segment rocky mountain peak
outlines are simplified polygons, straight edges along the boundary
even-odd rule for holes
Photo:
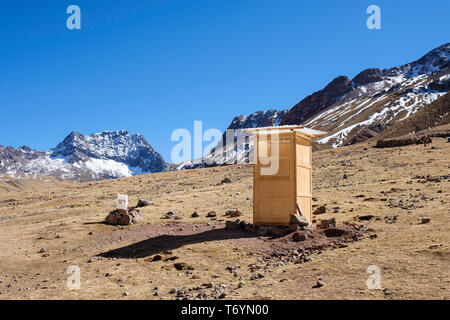
[[[353,83],[357,86],[360,86],[375,82],[382,81],[383,79],[382,74],[380,69],[376,68],[370,68],[361,72],[356,76],[352,79]]]
[[[167,164],[159,153],[154,150],[143,136],[139,134],[130,134],[125,130],[119,130],[115,131],[106,131],[87,135],[83,135],[75,131],[70,134],[59,144],[51,152],[52,158],[65,158],[71,163],[85,161],[90,158],[102,160],[112,160],[124,164],[141,172],[158,172],[167,170]]]
[[[339,76],[331,81],[325,88],[310,95],[294,106],[286,115],[280,125],[294,125],[299,124],[339,100],[339,98],[353,90],[352,82],[347,76]]]

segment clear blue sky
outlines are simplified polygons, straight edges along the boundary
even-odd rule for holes
[[[430,50],[449,41],[450,22],[450,0],[413,1],[399,0],[379,1],[346,0],[342,1],[261,0],[129,0],[125,1],[77,0],[51,0],[29,1],[16,0],[0,2],[0,104],[1,108],[0,145],[25,145],[41,150],[52,148],[74,129],[85,134],[107,130],[126,129],[133,133],[142,133],[157,151],[170,161],[170,151],[175,143],[170,141],[171,132],[177,128],[193,129],[193,120],[202,120],[205,128],[225,129],[234,116],[272,108],[289,108],[309,94],[320,89],[338,75],[354,76],[367,67],[392,67],[419,58]],[[366,26],[366,9],[371,3],[381,6],[382,30],[368,30]],[[66,25],[66,8],[73,3],[81,7],[82,30],[67,30]]]

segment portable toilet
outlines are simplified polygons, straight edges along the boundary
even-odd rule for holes
[[[301,126],[283,126],[279,127],[271,127],[247,129],[244,131],[254,135],[253,161],[254,165],[253,174],[254,181],[253,192],[253,224],[258,225],[288,225],[292,213],[299,213],[312,222],[312,140],[316,137],[326,135],[326,132],[305,128]]]

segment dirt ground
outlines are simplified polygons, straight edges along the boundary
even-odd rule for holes
[[[313,156],[314,209],[325,204],[327,213],[315,216],[317,220],[335,217],[339,227],[348,222],[374,231],[358,240],[309,251],[304,245],[284,239],[272,239],[241,231],[224,230],[226,211],[239,209],[244,215],[241,219],[252,221],[252,167],[244,165],[152,174],[121,179],[86,183],[73,183],[65,181],[26,180],[0,181],[0,299],[217,299],[450,299],[450,213],[449,198],[450,144],[444,138],[434,138],[432,144],[388,149],[376,149],[366,144],[316,152]],[[145,222],[123,227],[104,225],[103,221],[109,211],[114,209],[117,193],[128,194],[132,205],[140,199],[153,201],[152,205],[140,209]],[[77,265],[81,273],[81,289],[69,290],[66,285],[68,266]],[[367,289],[368,266],[377,266],[381,273],[381,289]],[[182,219],[162,219],[166,212],[175,210]],[[233,178],[233,183],[219,184],[224,177]],[[217,212],[217,218],[207,218],[206,214],[213,210]],[[420,224],[420,217],[431,217],[430,223]],[[195,210],[201,217],[190,218]],[[317,286],[319,277],[323,285]]]

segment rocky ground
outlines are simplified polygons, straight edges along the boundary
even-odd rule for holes
[[[0,299],[360,299],[450,299],[449,261],[450,257],[449,191],[450,145],[445,138],[433,138],[432,144],[379,149],[367,144],[314,152],[314,206],[316,223],[331,218],[336,218],[338,233],[315,227],[307,231],[307,239],[294,239],[292,233],[281,237],[265,236],[241,228],[225,229],[227,221],[252,220],[252,167],[244,165],[162,173],[88,183],[72,183],[53,179],[0,181],[0,240],[3,245],[0,254]],[[132,206],[142,199],[151,201],[139,209],[144,221],[129,226],[113,226],[104,224],[104,219],[114,207],[117,193],[128,194]],[[81,273],[81,289],[69,290],[66,285],[68,266],[77,265]],[[379,266],[381,273],[381,290],[372,290],[367,288],[368,266]],[[243,214],[238,217],[224,213],[237,210]]]

